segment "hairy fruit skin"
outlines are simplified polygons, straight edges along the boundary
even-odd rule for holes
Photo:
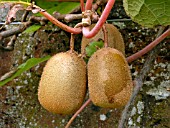
[[[111,24],[104,24],[106,28],[106,30],[108,33],[108,46],[112,48],[114,48],[118,50],[123,53],[124,56],[125,54],[125,50],[124,41],[122,36],[118,29],[113,25]],[[81,49],[81,54],[84,55],[85,53],[85,49],[88,44],[94,41],[99,41],[97,40],[102,39],[104,42],[104,35],[102,29],[93,37],[88,39],[89,38],[85,38],[83,35]],[[90,27],[91,30],[95,25],[96,24],[92,24]]]
[[[86,91],[86,65],[83,59],[79,57],[78,57],[77,53],[68,51],[69,52],[59,53],[55,55],[49,60],[44,68],[39,85],[38,92],[38,99],[40,103],[44,108],[53,113],[60,114],[71,114],[75,112],[82,104],[83,103]]]
[[[133,89],[132,80],[129,68],[126,60],[122,53],[115,49],[111,48],[102,48],[94,53],[89,60],[88,65],[88,82],[89,92],[90,98],[95,105],[106,108],[118,108],[124,106],[128,101],[131,95],[132,89]]]

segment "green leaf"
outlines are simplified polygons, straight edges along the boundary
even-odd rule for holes
[[[30,2],[32,0],[0,0],[0,2],[3,1],[1,2],[10,1],[19,1],[26,2]]]
[[[86,55],[89,57],[91,57],[92,54],[98,50],[96,49],[102,48],[104,44],[103,41],[99,41],[95,42],[92,42],[87,46],[85,50],[86,50]]]
[[[47,56],[43,58],[32,58],[28,60],[24,63],[20,65],[17,69],[17,71],[13,73],[10,77],[5,79],[1,81],[0,82],[0,87],[4,85],[18,76],[25,71],[26,71],[40,63],[41,63],[49,59],[50,57],[51,56]]]
[[[76,7],[80,6],[80,3],[78,2],[60,2],[56,8],[56,11],[62,14],[67,14],[74,10]]]
[[[170,25],[170,0],[124,0],[123,3],[123,5],[127,14],[131,17],[132,20],[144,26],[149,27],[153,27],[158,25],[162,25],[165,26]]]
[[[80,2],[60,2],[54,1],[40,0],[36,0],[35,2],[35,6],[36,5],[47,11],[49,14],[53,14],[54,11],[56,11],[62,14],[67,14],[74,10],[76,7],[80,6]],[[29,2],[30,0],[6,0],[6,1],[10,2],[8,1],[15,2],[22,2],[20,1],[25,2]],[[33,15],[37,16],[43,16],[39,13]],[[3,1],[0,0],[0,2],[5,2],[5,0]]]
[[[81,5],[80,4],[79,2],[61,2],[47,1],[37,0],[36,3],[37,6],[41,7],[41,8],[46,10],[49,14],[53,14],[54,11],[58,12],[62,14],[67,14],[69,13],[77,7]],[[36,16],[40,16],[40,14],[35,14]]]
[[[52,15],[55,10],[56,12],[56,7],[58,6],[59,2],[55,1],[39,0],[36,0],[35,5],[36,5],[45,10],[50,14]],[[39,13],[35,13],[37,14],[33,14],[36,16],[43,16]]]
[[[56,11],[62,14],[67,14],[69,13],[74,9],[79,6],[80,6],[80,3],[78,2],[56,2],[52,1],[54,2],[50,1],[46,1],[38,0],[36,1],[36,5],[40,6],[41,8],[46,10],[47,12],[51,14],[55,11]]]
[[[57,6],[59,2],[54,1],[40,0],[36,0],[35,4],[43,9],[48,10],[49,9]]]
[[[41,26],[42,25],[33,25],[31,26],[24,31],[24,33],[32,33],[38,30]]]

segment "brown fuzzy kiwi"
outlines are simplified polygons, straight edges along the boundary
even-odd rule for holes
[[[90,98],[94,104],[101,107],[110,108],[117,108],[125,105],[129,99],[133,88],[132,80],[129,68],[126,60],[123,54],[117,50],[112,48],[107,47],[109,48],[103,48],[97,51],[93,54],[89,60],[88,65],[88,82],[89,92]]]
[[[58,114],[71,114],[75,112],[82,104],[85,96],[86,90],[86,65],[83,59],[79,57],[77,53],[68,51],[69,52],[59,53],[55,55],[49,60],[44,68],[39,85],[38,92],[38,99],[41,105],[46,109],[51,112]]]
[[[119,31],[114,25],[110,24],[104,24],[106,28],[106,29],[108,32],[108,46],[112,48],[114,48],[122,52],[124,56],[125,54],[125,48],[123,39],[121,33]],[[81,44],[82,42],[81,49],[81,54],[84,55],[85,55],[85,49],[86,47],[90,42],[97,41],[100,39],[104,40],[104,35],[102,31],[102,28],[94,37],[90,38],[91,39],[86,38],[83,36],[82,40]],[[95,25],[96,24],[92,24],[90,27],[91,30]]]

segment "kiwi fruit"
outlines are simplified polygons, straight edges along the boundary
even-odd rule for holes
[[[89,94],[90,98],[95,105],[106,108],[118,108],[124,106],[128,101],[131,95],[131,94],[133,87],[132,80],[129,68],[126,60],[123,54],[119,51],[113,48],[103,48],[97,51],[93,54],[89,60],[88,65],[88,82]]]
[[[83,103],[86,91],[86,64],[82,58],[78,56],[77,52],[73,52],[67,51],[69,52],[62,52],[55,55],[49,59],[44,68],[43,71],[39,85],[38,92],[38,99],[40,103],[44,108],[53,113],[66,115],[64,114],[71,114],[75,112],[82,104]]]
[[[125,48],[123,38],[120,32],[119,31],[114,25],[110,24],[104,24],[106,28],[106,29],[108,32],[108,46],[112,48],[114,48],[118,50],[123,53],[124,56],[125,54]],[[86,46],[90,43],[96,41],[103,40],[104,42],[104,35],[102,29],[100,29],[100,31],[93,37],[89,39],[84,37],[85,36],[83,36],[81,44],[81,54],[84,55],[86,54],[85,51]],[[93,23],[90,27],[90,30],[96,25],[94,24]]]

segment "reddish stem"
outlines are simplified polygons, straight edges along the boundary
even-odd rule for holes
[[[166,31],[160,36],[156,39],[143,49],[135,54],[127,58],[126,58],[128,63],[129,63],[140,57],[151,50],[153,49],[151,48],[153,48],[164,39],[169,35],[170,35],[170,29],[169,29]],[[91,100],[92,99],[88,99],[81,107],[72,117],[67,124],[65,128],[68,128],[71,124],[73,121],[77,116],[86,106],[90,104]]]
[[[84,4],[84,0],[80,0],[81,11],[84,12],[85,11]]]
[[[87,0],[86,3],[85,10],[91,10],[92,8],[92,6],[93,0]]]
[[[96,35],[101,28],[105,22],[113,6],[115,2],[115,0],[109,0],[107,3],[107,4],[99,20],[95,26],[90,32],[89,27],[83,27],[83,31],[82,29],[83,32],[83,35],[87,38],[91,38]]]
[[[77,34],[81,33],[81,29],[79,28],[72,28],[64,24],[56,19],[55,18],[45,11],[40,11],[40,13],[44,16],[50,21],[54,24],[61,28],[62,29],[70,33]]]
[[[108,46],[108,30],[107,32],[106,27],[107,26],[103,25],[102,29],[104,36],[104,47],[107,48]]]
[[[73,121],[82,110],[89,104],[90,104],[91,100],[92,99],[88,99],[80,108],[72,117],[67,124],[65,128],[69,128],[69,127]]]
[[[138,52],[128,57],[127,58],[128,63],[132,62],[133,61],[147,53],[151,50],[158,44],[163,40],[169,35],[170,35],[170,29],[169,29],[166,31],[156,39],[144,48]]]

